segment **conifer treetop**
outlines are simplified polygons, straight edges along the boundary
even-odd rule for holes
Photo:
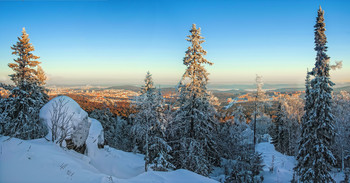
[[[206,85],[208,81],[208,74],[203,64],[207,64],[212,65],[213,63],[204,58],[207,52],[203,49],[201,45],[204,41],[204,37],[201,36],[201,29],[199,28],[197,29],[195,24],[193,24],[191,29],[189,32],[192,34],[187,36],[188,37],[187,41],[191,43],[186,52],[184,57],[183,62],[187,67],[182,79],[184,80],[189,77],[190,83],[186,85],[188,87],[192,86],[190,87],[200,88]]]
[[[186,52],[186,55],[183,61],[184,63],[184,65],[188,66],[194,63],[197,64],[203,64],[201,63],[212,65],[213,63],[202,57],[208,53],[202,48],[201,44],[205,42],[204,39],[205,38],[201,36],[201,28],[196,29],[196,24],[192,24],[192,28],[189,32],[192,34],[187,36],[188,37],[187,41],[191,43],[191,45]]]
[[[318,12],[318,15],[316,19],[316,23],[314,27],[315,29],[315,39],[314,37],[315,43],[315,51],[317,52],[316,59],[315,67],[311,73],[312,75],[317,76],[324,76],[329,77],[329,69],[330,71],[329,65],[330,57],[326,54],[327,50],[328,47],[326,46],[327,40],[325,33],[326,30],[324,20],[324,9],[323,11],[320,5]]]
[[[151,93],[154,92],[155,88],[152,76],[149,71],[147,71],[146,76],[144,80],[145,81],[145,85],[142,88],[141,93],[143,94],[147,93]]]
[[[24,81],[28,82],[32,82],[36,80],[35,73],[36,75],[36,70],[34,69],[40,62],[36,60],[40,58],[41,57],[37,56],[36,56],[32,53],[31,52],[35,50],[33,45],[28,41],[30,41],[29,36],[26,32],[25,28],[23,28],[21,37],[18,37],[18,42],[10,48],[13,50],[12,54],[18,56],[16,59],[13,60],[17,63],[9,63],[8,65],[15,73],[11,75],[10,74],[11,80],[17,85],[21,85]]]

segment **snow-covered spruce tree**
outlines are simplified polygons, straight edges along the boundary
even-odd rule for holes
[[[168,122],[167,119],[168,119],[166,115],[165,102],[160,89],[159,89],[157,94],[156,95],[156,99],[155,101],[157,118],[158,122],[153,124],[153,126],[151,126],[150,142],[149,151],[149,162],[150,166],[153,170],[160,171],[166,171],[170,169],[174,169],[176,167],[169,161],[173,158],[170,154],[170,153],[172,149],[171,148],[168,144],[166,140],[166,130]]]
[[[206,176],[210,173],[213,164],[218,163],[217,146],[215,139],[217,120],[215,116],[216,111],[209,99],[210,98],[206,86],[208,82],[208,74],[203,64],[213,64],[204,58],[206,52],[201,45],[204,41],[201,35],[201,28],[197,29],[194,23],[187,40],[191,44],[186,52],[183,62],[187,69],[183,75],[178,88],[179,92],[178,102],[179,106],[178,110],[174,114],[174,118],[170,125],[171,134],[171,138],[173,150],[174,164],[177,168],[184,168]]]
[[[282,105],[282,101],[280,101],[278,105],[278,108],[275,120],[273,129],[272,142],[274,145],[276,150],[284,154],[285,154],[288,148],[289,139],[288,136],[289,131],[288,130],[286,127],[287,122],[287,118],[285,109],[283,103]]]
[[[334,120],[331,108],[332,102],[332,87],[334,83],[330,81],[329,74],[330,67],[329,66],[329,58],[326,53],[327,49],[326,45],[327,41],[325,33],[324,12],[320,7],[318,11],[315,28],[315,50],[317,53],[315,66],[311,72],[314,78],[311,82],[310,97],[309,96],[310,104],[310,113],[305,120],[303,125],[301,141],[297,158],[298,163],[295,168],[298,178],[301,182],[311,182],[315,183],[328,182],[335,182],[330,174],[331,168],[335,163],[335,159],[331,150],[331,146],[334,140],[335,133],[333,124]]]
[[[141,95],[136,98],[136,106],[135,106],[138,112],[137,114],[131,115],[132,121],[133,119],[133,124],[132,128],[134,145],[134,150],[132,151],[137,152],[146,153],[146,149],[148,150],[148,148],[145,149],[146,142],[148,139],[148,131],[150,127],[149,121],[151,120],[155,120],[156,118],[155,109],[156,89],[154,86],[153,80],[151,75],[149,71],[148,71],[144,80],[145,84],[141,89]]]
[[[15,63],[10,63],[9,66],[15,73],[10,75],[12,81],[14,82],[15,86],[1,85],[6,89],[10,90],[10,94],[8,98],[2,100],[3,112],[6,117],[2,124],[1,130],[2,128],[1,134],[24,139],[32,139],[42,137],[47,133],[47,128],[39,119],[39,110],[48,100],[47,94],[45,92],[46,90],[38,83],[40,83],[36,75],[37,73],[35,69],[40,62],[36,60],[40,57],[33,55],[34,47],[29,41],[28,35],[23,27],[22,36],[18,38],[18,42],[10,48],[13,50],[12,54],[18,56],[15,60],[14,58]]]
[[[275,121],[273,126],[271,135],[272,137],[272,142],[275,146],[276,150],[284,154],[291,156],[295,156],[297,153],[301,127],[300,127],[302,116],[304,113],[303,109],[304,105],[302,100],[298,95],[294,96],[284,95],[286,96],[280,96],[278,109],[276,115]]]
[[[147,94],[145,93],[154,94],[155,91],[156,93],[155,89],[156,91],[154,84],[152,76],[148,70],[147,72],[144,80],[145,84],[146,85],[142,86],[141,90],[141,94]]]
[[[134,136],[135,147],[141,152],[145,153],[145,171],[147,171],[149,167],[157,171],[166,171],[169,169],[175,168],[170,161],[171,157],[170,155],[171,147],[167,143],[165,137],[166,137],[165,132],[167,122],[164,113],[164,100],[160,92],[157,92],[154,87],[152,78],[150,73],[148,71],[145,80],[145,85],[142,89],[141,94],[137,99],[137,108],[138,112],[133,117],[134,123],[132,128],[132,132]]]

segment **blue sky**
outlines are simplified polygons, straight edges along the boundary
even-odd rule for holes
[[[157,84],[176,84],[185,70],[182,61],[189,43],[185,40],[192,23],[202,28],[202,33],[206,41],[202,46],[208,53],[206,58],[215,64],[207,67],[210,74],[210,82],[214,84],[253,83],[256,74],[262,75],[266,83],[303,83],[305,76],[306,68],[312,68],[315,62],[314,39],[313,29],[319,5],[325,10],[326,33],[328,40],[328,54],[333,62],[343,60],[343,69],[331,73],[333,81],[337,83],[350,82],[350,11],[350,1],[344,0],[273,0],[269,1],[259,0],[197,0],[177,1],[173,0],[151,1],[46,1],[0,1],[0,82],[8,80],[8,76],[12,71],[7,66],[8,62],[13,62],[10,48],[21,34],[21,28],[25,27],[30,38],[36,49],[35,54],[41,57],[42,66],[50,78],[49,84],[141,84],[148,69]]]

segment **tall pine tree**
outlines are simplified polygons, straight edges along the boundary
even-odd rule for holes
[[[48,101],[48,97],[45,91],[46,91],[40,83],[45,81],[39,81],[37,75],[36,67],[41,63],[36,60],[40,58],[31,52],[35,50],[33,45],[29,42],[30,40],[24,28],[23,27],[22,36],[18,38],[18,42],[10,48],[13,50],[12,54],[18,56],[15,60],[14,58],[15,63],[10,63],[9,66],[14,72],[14,74],[10,75],[12,81],[14,82],[15,86],[1,85],[6,89],[10,90],[10,94],[8,98],[1,101],[3,108],[3,112],[2,116],[5,116],[1,124],[1,132],[3,135],[7,135],[23,139],[30,139],[42,137],[47,133],[47,128],[39,119],[39,109]]]
[[[179,88],[179,96],[178,100],[179,108],[175,113],[174,119],[171,124],[172,136],[174,159],[174,165],[178,168],[184,168],[206,176],[210,173],[213,164],[218,162],[217,151],[215,139],[217,120],[215,117],[216,111],[209,99],[210,97],[206,86],[208,82],[208,73],[204,67],[204,64],[212,65],[212,63],[205,59],[206,52],[201,45],[204,41],[201,35],[201,28],[197,29],[194,23],[187,40],[191,45],[186,52],[183,62],[187,68],[181,80]]]
[[[309,108],[305,108],[306,113],[302,127],[302,138],[300,144],[298,158],[297,156],[298,163],[295,169],[300,181],[305,182],[312,182],[316,183],[325,182],[334,182],[330,174],[331,168],[335,161],[335,159],[331,151],[331,146],[335,135],[333,121],[334,121],[331,108],[332,102],[332,87],[334,83],[330,81],[329,74],[330,67],[329,66],[329,58],[326,53],[327,49],[326,45],[327,41],[325,33],[324,12],[320,6],[315,26],[315,50],[317,53],[315,66],[310,73],[314,78],[311,82],[310,92],[306,99],[307,101],[305,107],[310,106]]]

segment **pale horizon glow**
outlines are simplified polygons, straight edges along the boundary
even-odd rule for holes
[[[206,67],[210,75],[210,84],[254,84],[256,74],[262,75],[265,83],[278,84],[304,84],[306,69],[314,66],[316,53],[314,49],[314,26],[319,5],[325,10],[326,33],[328,40],[328,54],[331,58],[332,65],[337,61],[344,61],[342,70],[331,71],[331,80],[336,83],[350,83],[350,26],[347,22],[350,18],[350,2],[337,0],[333,1],[316,0],[304,1],[287,0],[282,2],[253,0],[247,1],[201,1],[192,0],[188,1],[91,1],[0,1],[0,21],[4,25],[0,33],[0,82],[10,83],[8,75],[13,71],[6,65],[14,60],[10,48],[21,34],[21,28],[25,27],[35,49],[34,55],[40,56],[41,64],[49,79],[47,85],[122,85],[126,84],[141,85],[148,70],[152,73],[156,85],[176,85],[184,72],[185,68],[182,61],[189,43],[185,40],[192,23],[196,23],[201,29],[206,42],[201,45],[208,53],[206,58],[215,64]],[[192,14],[192,8],[195,4],[201,11]]]

